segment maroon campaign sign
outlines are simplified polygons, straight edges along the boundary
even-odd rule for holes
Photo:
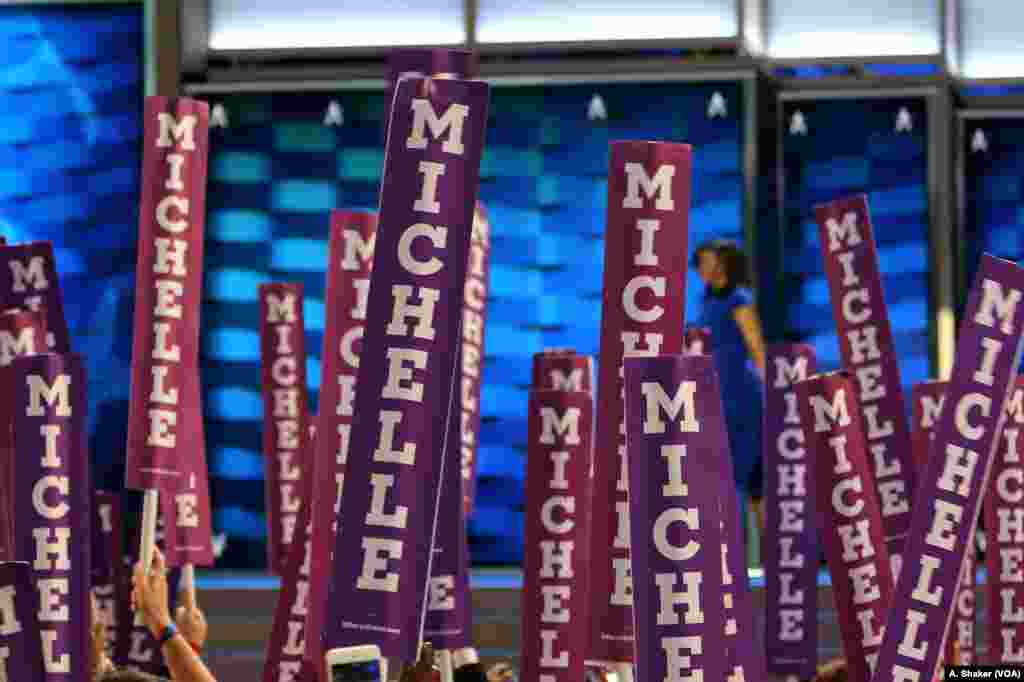
[[[827,560],[832,579],[833,593],[850,680],[854,682],[868,682],[876,664],[887,609],[892,595],[894,580],[886,545],[878,498],[869,463],[856,387],[848,371],[816,375],[795,384],[801,423],[813,473],[814,503],[817,510]],[[807,524],[795,515],[802,512],[803,503],[795,499],[783,513],[781,524],[799,531]]]
[[[14,500],[16,557],[31,561],[34,581],[39,594],[39,622],[47,682],[87,682],[91,660],[91,487],[87,446],[87,377],[82,357],[70,354],[18,358],[4,372],[13,395],[13,428],[16,451]]]
[[[457,431],[460,435],[460,466],[464,509],[467,516],[472,514],[475,499],[480,420],[480,398],[483,375],[484,349],[490,269],[490,223],[488,215],[482,204],[478,203],[474,220],[466,275],[459,374],[462,382],[459,391],[460,417]]]
[[[954,613],[953,605],[968,545],[973,539],[984,493],[987,489],[1006,413],[1006,405],[1024,345],[1021,326],[1024,315],[1019,309],[1024,288],[1024,270],[1014,264],[985,254],[981,260],[960,328],[953,369],[931,451],[918,491],[921,502],[915,506],[905,553],[905,573],[896,585],[874,678],[875,682],[929,681],[936,674],[942,653],[941,649]]]
[[[682,352],[689,210],[692,173],[692,147],[684,144],[632,141],[611,144],[606,234],[595,453],[592,533],[589,555],[591,562],[591,602],[587,660],[629,663],[633,658],[632,578],[630,574],[628,505],[622,361],[628,355],[678,354]]]
[[[33,583],[32,571],[28,562],[0,563],[0,682],[46,682],[47,678],[44,669],[42,643],[38,619],[39,596]]]
[[[465,280],[489,98],[489,86],[479,82],[407,79],[398,84],[385,158],[380,217],[363,350],[361,354],[346,480],[351,481],[342,497],[325,639],[330,647],[375,643],[386,656],[412,662],[418,655],[446,444],[450,412],[453,408]]]
[[[566,349],[564,350],[549,350],[534,354],[532,368],[532,390],[556,390],[588,393],[592,395],[594,391],[593,370],[593,356],[577,354],[575,350]]]
[[[195,408],[190,408],[191,423],[197,425],[189,430],[192,444],[182,461],[181,476],[181,489],[172,495],[166,494],[159,499],[167,525],[167,536],[165,541],[164,552],[168,565],[178,567],[187,565],[212,566],[215,562],[212,527],[212,519],[204,431],[201,407],[201,396],[198,390],[193,392]]]
[[[322,374],[320,396],[321,414],[315,420],[320,437],[313,440],[312,512],[310,517],[311,571],[309,578],[309,602],[306,619],[306,661],[317,670],[322,664],[322,634],[328,594],[328,584],[333,564],[333,544],[349,448],[355,395],[355,383],[365,323],[377,225],[376,213],[332,211],[326,289],[326,316],[322,350]]]
[[[311,545],[308,532],[311,507],[307,503],[301,507],[294,539],[290,546],[291,553],[281,573],[281,587],[275,610],[271,634],[268,642],[262,682],[316,682],[319,673],[314,661],[306,661],[306,646],[307,640],[306,620],[309,604],[309,578],[311,571]]]
[[[15,358],[46,352],[46,321],[44,312],[21,309],[10,309],[0,313],[0,367],[7,367]],[[14,486],[14,445],[9,431],[0,433],[0,561],[14,560],[13,537],[14,528],[12,491]],[[0,406],[0,413],[6,408]],[[7,416],[5,420],[10,421],[11,416]]]
[[[684,353],[692,355],[711,354],[712,348],[711,329],[706,327],[687,326],[684,331]]]
[[[67,353],[71,351],[70,337],[65,316],[61,291],[52,242],[32,242],[11,246],[0,246],[0,307],[5,310],[15,308],[37,311],[45,317],[45,344],[39,353],[46,349],[55,353]]]
[[[265,461],[265,494],[268,529],[268,567],[272,573],[280,575],[288,559],[303,499],[302,493],[312,476],[312,459],[309,445],[308,410],[303,287],[301,283],[272,283],[259,286],[261,334],[262,385],[264,406],[263,446]]]
[[[723,484],[720,459],[723,455],[724,415],[713,362],[709,356],[665,356],[625,359],[625,393],[630,490],[645,492],[629,496],[636,653],[637,680],[725,680],[729,667],[727,625],[721,546],[725,542],[721,498]],[[750,677],[728,677],[732,680],[761,679]]]
[[[145,106],[143,159],[135,298],[131,388],[126,479],[128,488],[161,490],[173,495],[182,487],[182,469],[196,438],[198,407],[192,404],[198,397],[198,362],[208,144],[208,104],[192,100],[149,96]]]
[[[118,493],[97,490],[94,495],[93,535],[91,555],[92,575],[92,591],[97,607],[98,614],[106,629],[108,646],[116,640],[117,630],[118,600],[121,596],[118,591],[118,581],[122,559],[122,535],[123,521],[121,511],[121,499]]]
[[[865,431],[894,579],[899,578],[902,550],[909,524],[916,478],[896,351],[882,286],[874,235],[866,196],[860,195],[816,207],[816,213],[826,274],[828,278],[843,364],[858,381],[858,400],[865,423]]]
[[[988,611],[987,628],[990,664],[1024,664],[1024,492],[1024,467],[1021,462],[1021,450],[1024,444],[1020,437],[1024,421],[1024,378],[1017,376],[1007,407],[1007,420],[1003,428],[984,501],[984,517],[988,543],[986,556],[987,574],[986,586]],[[958,597],[957,610],[959,614],[964,598],[961,593]],[[972,597],[968,602],[973,616],[974,601]],[[973,562],[966,561],[964,565],[973,568]],[[967,578],[967,568],[964,569],[964,583]]]
[[[816,372],[816,357],[813,347],[805,344],[772,344],[767,347],[763,441],[764,493],[766,540],[763,549],[766,590],[766,668],[769,673],[811,679],[816,673],[818,646],[818,591],[817,586],[819,549],[811,464],[800,419],[795,384]]]
[[[922,471],[926,465],[934,435],[934,428],[940,415],[947,384],[943,381],[925,381],[914,385],[912,392],[912,417],[911,438],[915,463],[918,471]],[[963,573],[956,601],[956,611],[951,632],[947,638],[946,657],[951,661],[954,654],[954,643],[959,644],[961,664],[968,665],[973,663],[975,650],[974,629],[975,620],[976,560],[974,544],[972,541],[968,555],[965,559]]]
[[[586,540],[591,508],[587,503],[592,449],[593,399],[588,393],[551,390],[535,390],[530,393],[526,484],[521,635],[522,639],[521,677],[525,680],[544,680],[548,682],[582,682],[584,673],[583,652],[587,634],[587,597],[584,579],[587,572]]]

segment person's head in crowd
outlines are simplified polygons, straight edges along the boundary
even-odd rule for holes
[[[750,285],[750,274],[746,256],[739,244],[735,241],[723,239],[716,239],[700,244],[695,251],[691,264],[697,271],[702,280],[711,292],[722,292]]]

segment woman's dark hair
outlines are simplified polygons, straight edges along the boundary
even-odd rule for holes
[[[750,285],[750,275],[746,255],[738,243],[732,240],[722,239],[715,239],[700,244],[695,251],[691,260],[691,266],[698,267],[700,255],[705,252],[711,252],[715,254],[723,266],[727,281],[726,289],[731,289]]]

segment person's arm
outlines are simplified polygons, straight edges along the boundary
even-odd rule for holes
[[[155,550],[151,570],[147,573],[139,562],[135,565],[133,599],[134,607],[142,611],[145,623],[152,634],[157,640],[161,639],[173,622],[169,611],[167,573],[164,557],[159,550]],[[218,682],[180,632],[162,644],[162,652],[173,682]]]
[[[766,366],[765,347],[760,320],[754,305],[741,305],[734,310],[734,318],[742,334],[750,354],[755,364],[763,376],[765,376]]]

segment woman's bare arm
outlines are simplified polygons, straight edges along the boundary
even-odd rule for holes
[[[764,377],[766,369],[765,347],[760,320],[753,305],[746,305],[735,308],[734,317],[746,343],[749,352],[755,364]]]

